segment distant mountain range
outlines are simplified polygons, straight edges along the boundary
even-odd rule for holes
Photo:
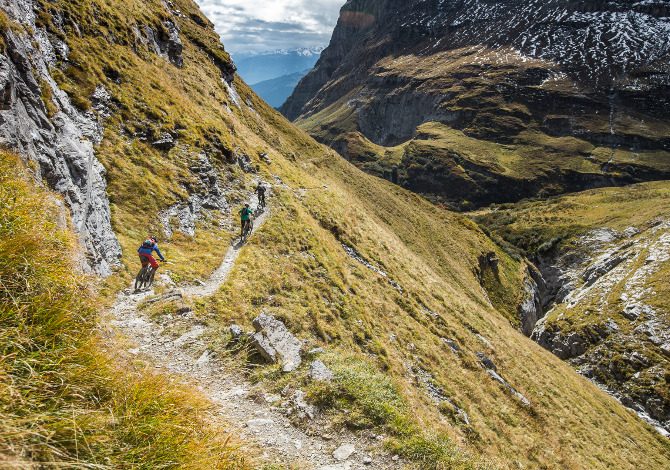
[[[233,56],[238,72],[247,83],[270,105],[277,108],[281,106],[292,93],[298,83],[314,66],[320,57],[323,47],[313,47],[315,48],[281,49],[272,51],[238,54]]]
[[[252,86],[255,92],[263,98],[267,103],[273,107],[278,108],[283,104],[292,93],[299,82],[311,69],[307,69],[300,72],[286,75],[257,83]]]
[[[323,47],[316,47],[314,48],[303,48],[288,50],[279,50],[256,53],[249,53],[233,55],[234,60],[239,74],[247,83],[253,86],[258,83],[312,69],[319,57]]]

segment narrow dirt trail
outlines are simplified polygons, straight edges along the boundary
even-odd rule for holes
[[[263,462],[277,464],[284,468],[339,470],[402,468],[402,463],[391,459],[382,451],[380,441],[373,435],[362,437],[329,429],[328,424],[319,422],[320,432],[308,432],[294,425],[287,414],[287,409],[277,406],[282,397],[266,395],[256,390],[250,382],[218,360],[209,351],[203,338],[208,327],[194,318],[192,312],[164,316],[157,320],[151,320],[138,309],[139,304],[155,295],[153,291],[134,293],[129,289],[119,294],[111,310],[113,327],[134,345],[127,352],[135,356],[146,358],[157,368],[176,375],[187,384],[200,390],[214,404],[214,419],[243,441],[247,455],[258,456]],[[239,244],[229,248],[220,266],[203,285],[186,287],[172,293],[177,297],[200,297],[212,295],[224,284],[244,246]],[[344,444],[352,444],[356,450],[347,458],[340,460],[334,458],[333,451]],[[253,234],[262,227],[269,214],[268,209],[255,221]]]
[[[182,292],[184,296],[195,297],[204,297],[213,295],[225,282],[237,259],[244,244],[239,242],[228,249],[221,264],[201,286],[191,286],[182,288]],[[266,208],[254,221],[254,225],[252,235],[264,224],[270,211]],[[257,199],[254,197],[253,201],[257,203]]]

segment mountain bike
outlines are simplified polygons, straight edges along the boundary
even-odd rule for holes
[[[143,289],[147,289],[151,287],[154,281],[155,274],[157,270],[153,268],[149,263],[145,263],[139,272],[136,277],[135,284],[135,290],[139,291]]]
[[[243,243],[246,242],[246,241],[251,234],[253,230],[253,218],[251,218],[246,225],[242,233],[241,239],[239,240]]]

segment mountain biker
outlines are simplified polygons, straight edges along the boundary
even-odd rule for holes
[[[154,270],[157,270],[159,266],[152,254],[155,251],[159,257],[162,262],[165,262],[165,259],[160,251],[157,243],[157,239],[155,236],[151,236],[143,242],[137,251],[143,266],[148,262]]]
[[[241,236],[244,236],[245,230],[247,226],[251,223],[251,216],[253,215],[253,211],[250,207],[249,203],[246,203],[244,208],[239,211],[241,218]]]
[[[265,196],[266,192],[266,188],[261,181],[259,183],[256,189],[257,197],[258,195],[259,206],[264,207],[265,207],[266,203]]]

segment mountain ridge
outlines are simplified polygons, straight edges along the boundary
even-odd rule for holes
[[[612,185],[668,178],[667,104],[669,95],[668,52],[664,3],[616,2],[572,2],[561,0],[546,2],[482,1],[441,2],[433,1],[400,2],[367,0],[346,2],[330,44],[312,72],[305,77],[281,109],[284,114],[368,172],[389,179],[395,166],[398,183],[456,209]],[[487,143],[487,159],[467,151],[479,142]],[[505,155],[507,145],[524,159],[513,165]],[[464,133],[467,140],[451,138],[455,131]],[[422,126],[433,125],[433,133],[422,133]],[[432,140],[448,141],[447,145],[431,145]],[[609,38],[622,39],[610,46]],[[508,178],[519,168],[521,175]]]
[[[248,83],[253,87],[257,83],[306,70],[311,69],[318,59],[323,48],[319,47],[313,48],[305,48],[269,51],[250,53],[237,54],[233,56],[240,75]]]
[[[268,104],[274,108],[279,108],[291,94],[300,80],[310,71],[308,69],[303,71],[294,73],[267,80],[251,85],[255,92],[265,100]]]

